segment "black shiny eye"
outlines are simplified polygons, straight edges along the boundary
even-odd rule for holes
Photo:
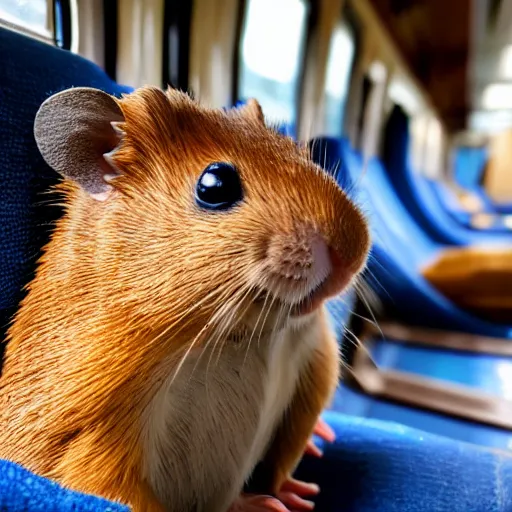
[[[198,205],[205,209],[218,210],[225,210],[230,208],[242,200],[243,196],[242,186],[239,175],[236,168],[232,164],[223,162],[216,162],[211,164],[204,170],[199,179],[196,186],[196,201]]]

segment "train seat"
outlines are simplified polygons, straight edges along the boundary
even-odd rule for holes
[[[311,145],[315,150],[314,156],[321,165],[326,152],[332,151],[341,160],[345,180],[349,177],[351,181],[351,193],[368,216],[373,237],[373,244],[366,279],[387,309],[391,316],[408,324],[502,338],[512,338],[512,329],[508,326],[495,324],[477,317],[458,307],[426,281],[420,271],[435,262],[445,247],[428,236],[415,221],[403,205],[390,184],[380,161],[374,157],[365,164],[361,155],[351,147],[347,139],[334,139],[326,137],[316,139]],[[336,156],[329,156],[334,162]]]
[[[481,184],[484,178],[486,165],[489,158],[489,151],[487,148],[475,147],[462,147],[457,149],[454,156],[454,179],[464,190],[478,198],[486,212],[490,213],[507,215],[512,213],[512,205],[508,202],[504,203],[496,202],[490,197]]]
[[[439,207],[444,209],[461,224],[467,227],[471,227],[471,219],[473,214],[482,213],[487,213],[486,209],[479,199],[472,195],[467,194],[464,198],[460,198],[456,193],[449,185],[444,183],[439,180],[425,177],[418,177],[418,179],[423,179],[424,185],[430,189],[432,199],[439,203]]]
[[[448,511],[462,512],[492,510],[504,512],[512,508],[512,453],[507,451],[478,447],[468,443],[454,441],[395,423],[371,419],[355,419],[351,416],[327,412],[324,418],[334,429],[338,437],[334,447],[319,445],[324,451],[324,459],[310,461],[299,468],[298,477],[308,481],[319,479],[324,483],[315,510],[323,511],[371,512],[375,511],[398,512]]]
[[[399,319],[406,324],[416,321],[438,328],[432,335],[438,342],[436,346],[421,347],[414,338],[395,338],[392,332],[382,335],[377,327],[375,335],[363,340],[380,372],[390,370],[436,381],[437,385],[462,386],[465,393],[483,392],[494,398],[506,400],[509,395],[509,386],[505,373],[512,371],[512,345],[507,352],[508,340],[504,340],[505,352],[494,354],[488,340],[479,340],[485,349],[480,353],[464,350],[447,350],[442,341],[446,334],[438,329],[454,329],[469,332],[471,328],[482,334],[486,329],[499,337],[509,331],[490,322],[483,322],[457,307],[428,284],[417,269],[423,254],[411,248],[409,256],[404,256],[419,236],[430,255],[439,254],[439,247],[425,240],[424,235],[412,222],[396,236],[394,230],[384,231],[385,227],[393,222],[398,228],[403,225],[399,216],[406,214],[402,208],[393,205],[395,198],[385,187],[385,182],[378,178],[384,173],[378,161],[370,162],[365,174],[361,174],[363,160],[350,146],[348,141],[331,138],[320,138],[311,143],[313,158],[328,170],[335,168],[341,185],[368,211],[373,231],[381,235],[375,237],[370,260],[368,280],[383,300],[391,301],[402,310]],[[488,446],[506,448],[511,446],[512,434],[506,428],[489,425],[441,411],[420,409],[413,403],[399,406],[377,396],[373,391],[357,390],[361,383],[349,378],[349,385],[339,386],[332,409],[340,412],[385,420],[399,417],[404,424],[439,434],[448,433],[457,439]],[[346,343],[351,343],[347,336]]]
[[[386,175],[401,201],[427,235],[439,243],[450,245],[480,245],[484,246],[495,245],[512,247],[512,233],[500,221],[484,230],[473,229],[471,225],[461,225],[432,194],[432,190],[426,183],[424,179],[413,171],[410,159],[409,141],[410,137],[408,119],[400,107],[396,106],[387,121],[384,138],[383,166],[386,171]]]

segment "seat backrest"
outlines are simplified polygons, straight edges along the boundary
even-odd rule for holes
[[[508,244],[510,240],[490,231],[475,231],[471,228],[460,223],[458,219],[451,215],[435,195],[433,189],[426,183],[424,178],[413,170],[409,142],[410,136],[407,116],[399,107],[395,107],[389,119],[386,127],[383,157],[383,169],[390,184],[395,191],[399,199],[426,235],[438,244],[451,245],[486,244]]]
[[[22,289],[31,278],[42,247],[48,239],[52,223],[60,214],[60,208],[48,205],[51,198],[46,192],[59,181],[56,173],[45,164],[37,148],[33,134],[33,123],[38,108],[47,97],[61,90],[75,86],[86,86],[98,88],[112,94],[119,95],[130,90],[115,83],[96,65],[76,55],[6,29],[0,29],[0,133],[0,178],[3,185],[0,189],[0,307],[0,335],[2,339],[7,323],[22,297]]]
[[[473,190],[476,188],[480,188],[480,184],[482,180],[488,158],[488,152],[486,148],[476,147],[460,147],[455,151],[454,158],[454,179],[459,186],[468,190]]]
[[[354,184],[358,194],[360,204],[367,213],[371,225],[375,243],[377,243],[387,252],[401,258],[407,259],[409,264],[416,268],[427,258],[428,258],[438,249],[438,245],[430,239],[415,221],[402,203],[388,180],[381,162],[376,158],[369,159],[365,164],[361,155],[350,147],[347,140],[344,145],[344,156],[351,179]]]

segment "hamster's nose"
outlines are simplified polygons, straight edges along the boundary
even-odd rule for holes
[[[330,270],[329,252],[327,246],[322,237],[315,233],[309,233],[302,229],[289,234],[284,235],[280,234],[271,238],[268,248],[267,255],[271,272],[285,279],[290,279],[296,281],[303,281],[307,279],[315,281],[319,281],[323,280]]]
[[[267,259],[270,276],[269,290],[282,299],[289,303],[296,304],[307,298],[310,305],[318,306],[317,302],[340,292],[350,281],[352,274],[337,253],[328,245],[323,236],[310,226],[300,226],[286,234],[278,233],[270,238],[267,253]]]

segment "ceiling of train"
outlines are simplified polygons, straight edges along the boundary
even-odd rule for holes
[[[427,92],[448,129],[455,131],[465,130],[474,133],[492,133],[512,126],[512,0],[372,0],[373,5],[403,54],[406,61]]]
[[[470,0],[372,0],[372,4],[398,46],[401,50],[408,65],[429,94],[433,103],[448,129],[456,131],[464,129],[470,108],[471,97],[468,79],[471,33],[470,8]]]

